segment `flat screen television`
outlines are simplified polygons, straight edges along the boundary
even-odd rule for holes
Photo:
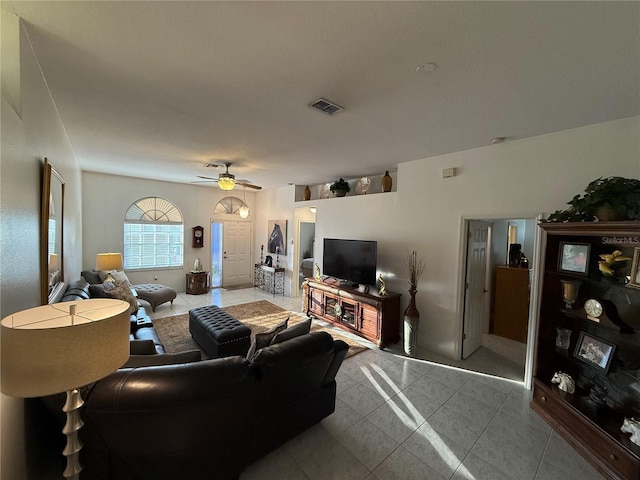
[[[324,238],[323,263],[323,274],[329,276],[355,284],[372,286],[376,284],[377,252],[377,241],[358,240],[336,239]]]

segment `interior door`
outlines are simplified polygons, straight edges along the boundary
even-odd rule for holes
[[[488,282],[488,248],[490,244],[491,223],[483,221],[473,220],[468,223],[468,235],[464,306],[463,323],[463,340],[462,357],[467,358],[481,346],[482,340],[482,333],[488,333],[490,304]]]
[[[224,221],[223,225],[222,286],[224,287],[251,283],[251,223],[238,221]]]

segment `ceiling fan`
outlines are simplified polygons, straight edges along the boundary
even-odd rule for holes
[[[230,162],[225,162],[226,171],[219,174],[218,178],[214,178],[205,176],[198,175],[197,177],[203,179],[202,181],[195,181],[190,183],[204,183],[217,182],[219,187],[223,190],[230,191],[237,185],[258,190],[262,189],[262,187],[251,183],[247,180],[237,180],[233,174],[229,173],[229,167],[233,164]],[[219,167],[220,165],[209,163],[206,167]]]

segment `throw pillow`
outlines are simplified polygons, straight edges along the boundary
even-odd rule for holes
[[[309,318],[302,322],[292,326],[275,335],[269,344],[272,345],[283,342],[302,335],[309,334],[312,320]]]
[[[116,281],[113,288],[105,293],[110,297],[126,301],[131,305],[130,314],[135,314],[138,309],[138,304],[137,300],[133,295],[131,291],[130,286],[122,282],[118,282]]]
[[[151,366],[169,365],[196,362],[201,360],[201,352],[198,350],[192,350],[173,354],[141,355],[131,355],[126,363],[120,368],[133,368]]]
[[[283,322],[275,326],[266,332],[260,333],[256,333],[253,341],[251,345],[247,354],[246,358],[251,361],[251,360],[257,351],[269,345],[274,337],[279,333],[285,330],[287,326],[289,318],[287,317]]]
[[[110,273],[115,282],[120,282],[118,281],[126,283],[129,286],[131,286],[131,283],[124,271],[119,271],[113,270]]]
[[[131,283],[126,275],[123,271],[112,270],[108,271],[104,270],[98,271],[101,282],[105,281],[110,274],[111,277],[115,282],[120,281],[125,282],[131,285]]]

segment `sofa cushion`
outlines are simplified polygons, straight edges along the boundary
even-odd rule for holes
[[[125,283],[120,281],[116,281],[113,288],[105,292],[110,298],[114,298],[126,301],[130,304],[130,313],[131,315],[135,314],[138,310],[138,304],[137,300],[132,293],[129,285]]]
[[[110,298],[106,291],[104,284],[100,283],[96,284],[93,284],[89,285],[89,292],[92,298]]]
[[[154,341],[150,339],[135,339],[130,341],[130,355],[154,355],[158,353],[156,350]]]
[[[263,348],[268,346],[271,342],[274,337],[279,333],[283,331],[287,328],[289,317],[287,317],[284,321],[268,330],[267,332],[257,333],[255,334],[254,339],[250,347],[246,357],[249,360],[251,360],[256,352]]]
[[[312,320],[309,318],[302,322],[289,327],[274,336],[270,343],[272,345],[283,342],[302,335],[306,334],[310,332],[311,324]]]
[[[173,354],[140,355],[130,355],[129,360],[120,368],[133,368],[151,366],[169,365],[187,363],[196,362],[201,360],[201,352],[197,349]]]
[[[100,284],[104,281],[100,278],[99,271],[95,270],[83,270],[81,273],[82,277],[90,284]]]

